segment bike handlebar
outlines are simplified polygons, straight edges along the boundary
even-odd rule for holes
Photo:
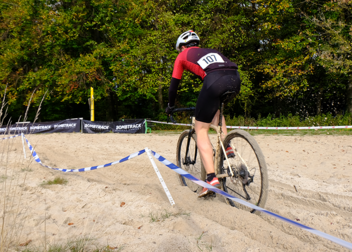
[[[175,119],[173,118],[173,114],[177,112],[191,111],[195,111],[195,107],[191,107],[187,108],[178,108],[173,110],[170,114],[168,118],[170,118],[171,122],[176,123],[177,123]]]

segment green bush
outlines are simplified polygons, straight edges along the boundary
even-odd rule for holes
[[[229,116],[225,116],[226,118],[226,124],[229,126],[247,126],[270,127],[292,127],[315,126],[340,126],[351,125],[352,119],[352,115],[349,114],[333,116],[331,113],[314,116],[307,117],[305,118],[301,118],[297,115],[288,114],[287,116],[281,115],[279,117],[275,117],[270,114],[266,117],[262,117],[259,114],[257,119],[251,117],[247,118],[241,115],[230,118]],[[183,130],[187,128],[185,126],[169,125],[159,124],[155,124],[154,130]],[[179,115],[175,118],[178,123],[190,123],[189,116]]]

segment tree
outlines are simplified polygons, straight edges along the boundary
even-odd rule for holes
[[[330,73],[340,76],[342,83],[345,83],[347,111],[352,115],[352,60],[351,56],[352,44],[352,4],[348,1],[340,1],[330,2],[330,1],[322,4],[318,5],[318,11],[313,15],[309,15],[304,13],[307,20],[314,25],[317,29],[307,32],[307,36],[318,38],[317,41],[317,46],[311,50],[317,57],[318,62]]]

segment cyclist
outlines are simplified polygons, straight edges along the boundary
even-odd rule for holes
[[[195,129],[197,136],[197,144],[203,164],[207,174],[206,182],[211,185],[219,188],[220,184],[215,174],[213,159],[213,149],[208,134],[210,124],[218,125],[220,110],[219,112],[220,97],[227,91],[234,91],[239,94],[241,81],[238,71],[237,73],[238,66],[218,51],[214,49],[207,49],[198,47],[200,39],[194,31],[190,30],[181,34],[177,40],[176,45],[176,50],[180,52],[175,61],[171,82],[169,89],[169,101],[168,106],[165,111],[168,115],[173,111],[178,87],[184,70],[187,70],[200,77],[203,81],[203,86],[201,90],[197,101],[195,113]],[[225,119],[223,117],[222,128],[222,133],[221,137],[223,141],[227,134]],[[227,157],[234,157],[234,153],[231,147],[227,145],[226,151]],[[205,187],[197,196],[202,197],[212,192]]]

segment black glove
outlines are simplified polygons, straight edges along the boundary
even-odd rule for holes
[[[168,103],[167,109],[166,107],[165,112],[167,115],[170,115],[173,111],[175,107],[175,106],[170,107]]]

